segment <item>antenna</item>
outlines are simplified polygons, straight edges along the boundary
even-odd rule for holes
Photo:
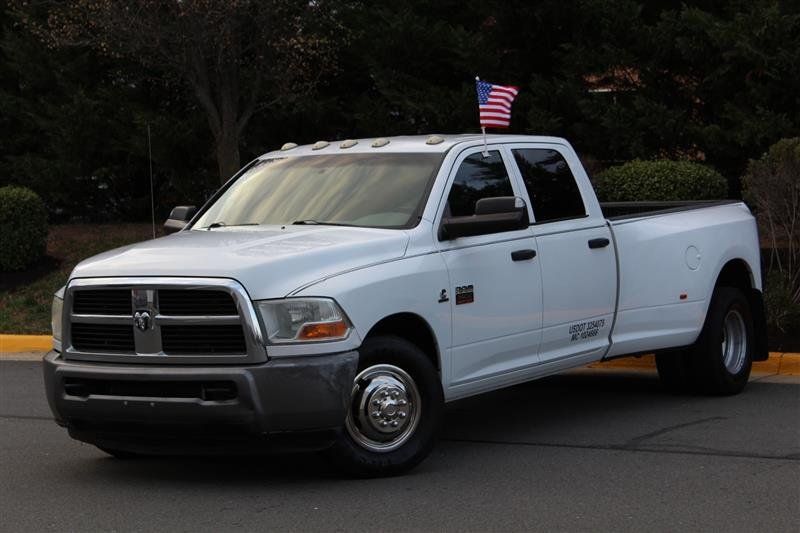
[[[147,126],[148,152],[149,162],[150,190],[151,208],[152,231],[153,239],[157,238],[156,237],[155,215],[154,204],[154,191],[153,176],[152,155],[151,136],[151,132],[149,122]]]

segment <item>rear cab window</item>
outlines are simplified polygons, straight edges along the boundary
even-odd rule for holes
[[[543,148],[512,148],[512,153],[527,191],[536,224],[583,218],[589,216],[574,175],[563,155],[556,150]]]

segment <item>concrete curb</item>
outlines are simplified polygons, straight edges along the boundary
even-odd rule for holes
[[[37,360],[42,358],[42,353],[52,349],[52,337],[48,335],[20,335],[0,334],[0,360]],[[771,352],[768,360],[753,363],[753,373],[765,373],[783,375],[800,376],[800,353]],[[598,369],[655,369],[655,359],[653,355],[645,355],[647,356],[622,358],[609,361],[590,364],[587,368]]]
[[[752,372],[755,374],[772,374],[781,375],[800,376],[800,353],[771,352],[768,360],[753,363]],[[590,364],[587,368],[598,369],[639,369],[644,370],[651,369],[655,369],[655,358],[652,354],[639,357],[634,357],[622,358],[609,361]]]

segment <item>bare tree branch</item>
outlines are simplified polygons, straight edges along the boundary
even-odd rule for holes
[[[180,2],[165,2],[158,0],[132,0],[125,2],[110,0],[68,0],[36,4],[39,9],[45,6],[49,14],[47,26],[35,26],[36,33],[51,46],[89,46],[111,57],[128,57],[164,77],[181,80],[204,112],[216,144],[215,148],[221,179],[225,179],[239,168],[239,140],[253,115],[259,111],[308,92],[316,86],[321,76],[335,68],[336,39],[346,38],[347,33],[336,18],[342,4],[324,0],[303,3],[292,0],[184,0]],[[24,0],[12,0],[18,3],[17,9],[25,11],[27,4]]]

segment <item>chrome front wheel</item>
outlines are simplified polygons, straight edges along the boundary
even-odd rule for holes
[[[439,374],[430,357],[417,346],[406,339],[388,335],[367,338],[359,349],[359,371],[354,379],[348,412],[338,438],[327,453],[340,468],[359,476],[377,476],[394,475],[407,471],[425,458],[432,449],[443,412],[444,398]]]
[[[399,367],[388,364],[378,364],[364,369],[356,376],[352,390],[351,405],[346,421],[346,428],[351,438],[360,446],[368,451],[381,453],[390,452],[399,448],[412,437],[418,425],[422,412],[422,403],[419,389],[410,375]]]

